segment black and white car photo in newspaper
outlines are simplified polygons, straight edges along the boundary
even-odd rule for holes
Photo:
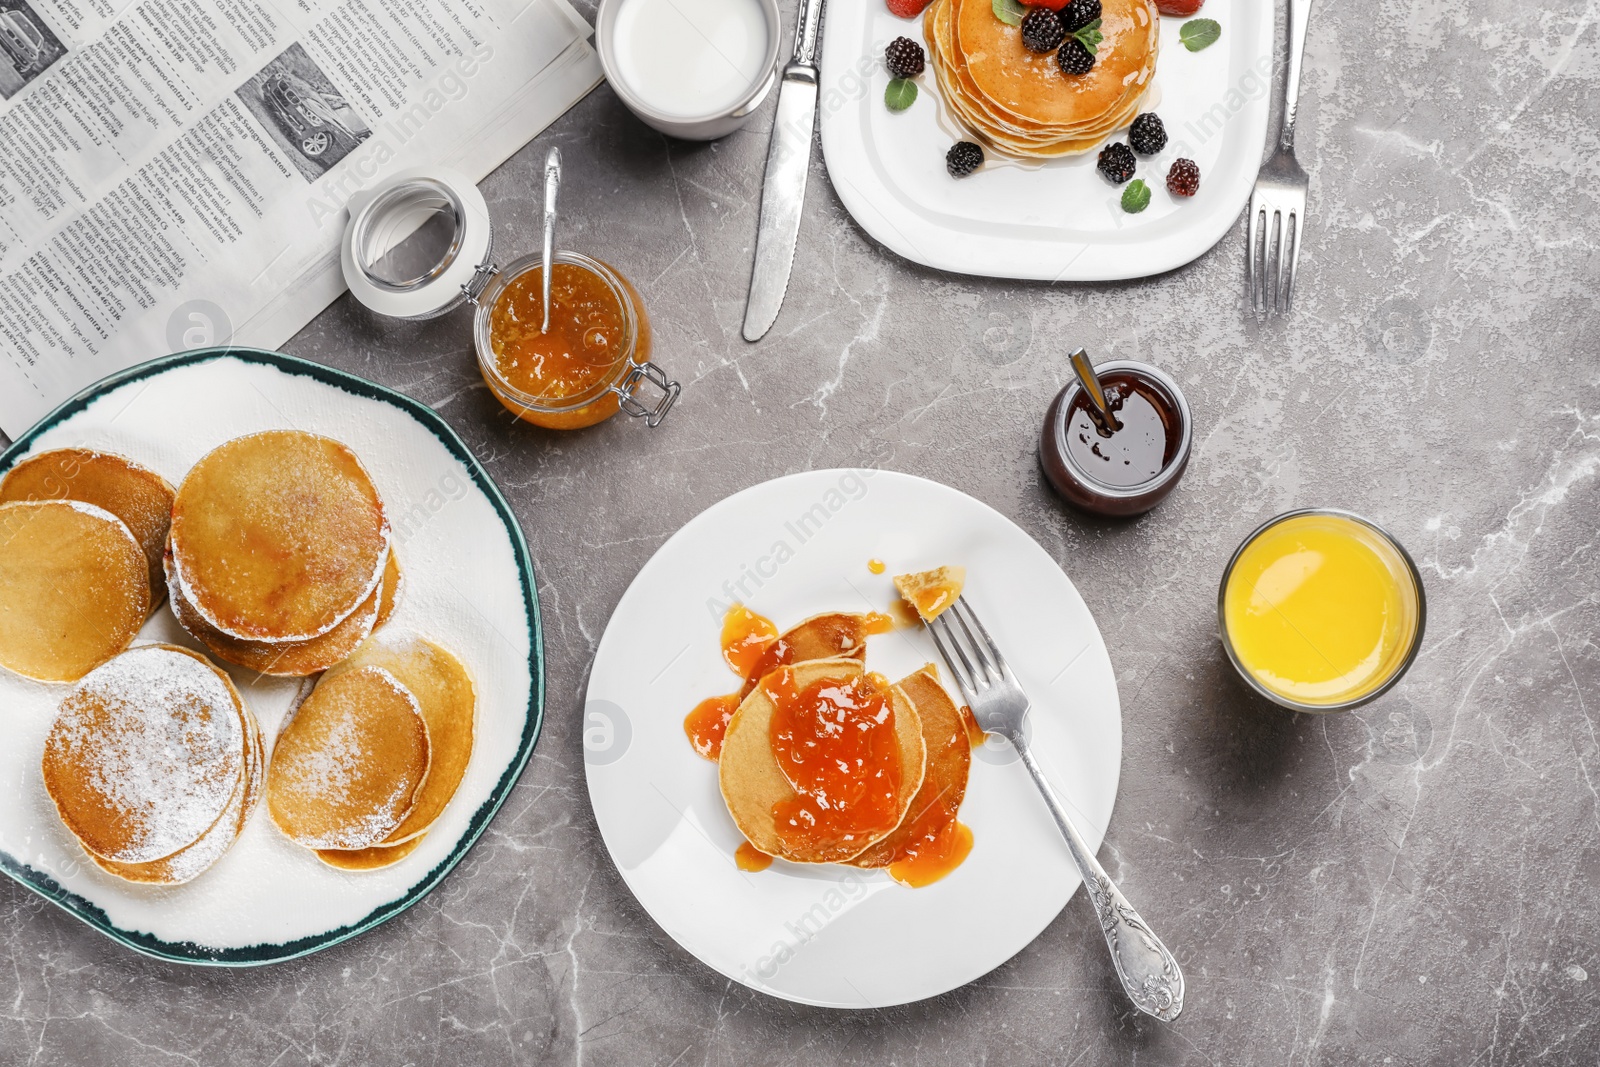
[[[66,48],[27,0],[0,0],[0,99],[8,100],[66,54]]]
[[[238,89],[237,95],[284,150],[307,181],[315,181],[369,137],[372,132],[299,43],[293,43]]]

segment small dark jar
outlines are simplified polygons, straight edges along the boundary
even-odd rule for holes
[[[1053,400],[1046,415],[1039,451],[1040,463],[1050,483],[1063,498],[1078,508],[1101,516],[1124,517],[1147,513],[1173,490],[1186,468],[1191,452],[1192,421],[1189,407],[1177,383],[1170,376],[1153,366],[1133,361],[1109,361],[1094,368],[1122,428],[1108,436],[1088,395],[1075,377]]]

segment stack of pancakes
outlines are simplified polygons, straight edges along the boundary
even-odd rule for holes
[[[259,725],[226,675],[201,655],[175,646],[149,645],[124,652],[82,677],[63,701],[46,741],[42,762],[43,781],[64,823],[99,867],[128,881],[168,885],[183,884],[206,870],[233,845],[259,799],[265,762]]]
[[[230,440],[200,459],[176,490],[159,475],[122,457],[78,448],[43,452],[15,466],[0,485],[0,666],[37,681],[78,683],[62,701],[43,754],[43,779],[64,823],[102,869],[130,881],[177,885],[199,875],[231,847],[263,793],[280,828],[332,866],[357,870],[388,866],[415,849],[463,781],[474,745],[476,696],[471,675],[454,655],[428,640],[374,636],[395,610],[402,582],[382,501],[364,466],[346,444],[300,431],[270,431]],[[263,674],[323,677],[281,733],[269,767],[260,727],[228,677],[199,652],[167,645],[129,646],[164,599],[180,625],[215,657]]]
[[[1101,39],[1091,71],[1082,75],[1063,75],[1053,53],[1036,54],[1024,46],[1020,29],[995,17],[990,0],[935,0],[924,13],[924,32],[941,95],[957,119],[990,147],[1023,158],[1050,158],[1089,151],[1134,120],[1153,81],[1159,41],[1159,20],[1152,0],[1102,0]]]
[[[800,863],[842,863],[865,868],[887,868],[912,856],[946,823],[953,823],[966,789],[970,760],[969,735],[962,712],[945,691],[932,664],[891,685],[875,675],[868,684],[886,688],[900,762],[893,825],[835,840],[811,840],[787,831],[780,818],[799,795],[774,750],[772,724],[777,708],[766,683],[779,671],[792,672],[786,682],[800,691],[819,683],[845,686],[864,678],[866,616],[830,612],[808,619],[782,634],[773,645],[784,652],[758,669],[769,673],[749,679],[742,700],[727,726],[718,761],[720,789],[733,821],[753,847],[764,854]]]

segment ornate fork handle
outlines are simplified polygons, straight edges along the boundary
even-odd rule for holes
[[[1019,729],[1009,738],[1033,778],[1066,841],[1087,888],[1120,980],[1137,1009],[1165,1022],[1176,1020],[1183,1007],[1185,986],[1183,975],[1173,956],[1106,874],[1068,815],[1060,799],[1048,783]]]

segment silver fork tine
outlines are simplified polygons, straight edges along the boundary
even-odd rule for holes
[[[976,687],[974,680],[975,673],[970,662],[950,629],[947,617],[939,616],[928,627],[933,636],[941,654],[950,668],[969,703],[975,699]]]
[[[1293,223],[1293,236],[1290,248],[1287,281],[1284,302],[1284,311],[1287,312],[1291,306],[1296,282],[1300,244],[1302,211],[1295,211],[1291,216]]]
[[[981,646],[995,665],[1000,676],[1010,675],[1010,670],[997,644],[983,625],[973,609],[962,599],[958,598],[953,607],[962,613],[958,616],[964,627],[968,627],[969,636],[974,628],[982,638]],[[974,644],[978,643],[974,638]]]
[[[1259,290],[1262,272],[1258,263],[1262,227],[1260,219],[1262,208],[1256,197],[1252,196],[1248,229],[1248,241],[1246,261],[1247,267],[1247,285],[1252,309],[1259,314],[1263,309]]]
[[[994,662],[991,654],[992,644],[987,647],[985,642],[979,640],[967,617],[969,613],[959,610],[964,606],[958,597],[948,614],[954,615],[956,621],[964,632],[982,671],[984,681],[988,684],[993,684],[1002,680],[1002,673]]]

